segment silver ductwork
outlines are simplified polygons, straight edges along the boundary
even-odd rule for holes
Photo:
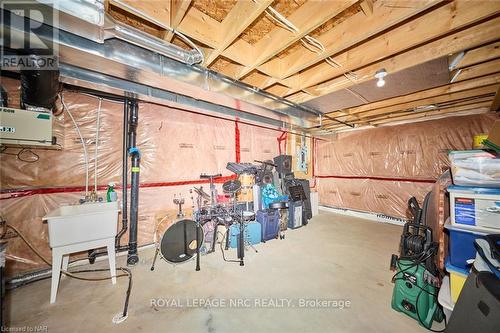
[[[58,3],[57,35],[53,35],[53,29],[39,29],[36,36],[43,40],[49,40],[56,44],[59,53],[61,68],[61,80],[76,85],[88,86],[92,83],[81,78],[100,77],[100,89],[112,91],[123,94],[127,93],[125,87],[132,86],[146,93],[142,93],[145,97],[151,91],[161,91],[190,97],[192,101],[201,101],[229,109],[236,115],[251,114],[253,120],[261,119],[266,123],[281,124],[280,127],[301,129],[317,125],[321,112],[292,102],[230,78],[195,64],[201,61],[198,49],[186,50],[136,29],[114,21],[105,11],[101,1],[67,0]],[[22,26],[17,27],[12,25],[4,26],[4,30],[20,39],[26,38]],[[129,86],[123,83],[124,80],[130,82]],[[158,95],[154,99],[158,102]],[[158,94],[164,96],[169,94]]]
[[[127,42],[152,51],[165,56],[182,62],[189,65],[194,65],[203,61],[203,56],[197,49],[186,50],[175,45],[174,44],[166,43],[160,39],[146,34],[139,30],[116,22],[112,30],[106,30],[105,37],[106,39],[111,38],[117,38]]]

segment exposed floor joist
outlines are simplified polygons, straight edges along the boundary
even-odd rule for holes
[[[440,57],[459,52],[465,49],[471,49],[486,43],[490,43],[498,39],[498,28],[500,25],[500,18],[493,19],[457,33],[446,36],[442,38],[402,53],[385,60],[377,62],[356,70],[357,78],[355,82],[349,80],[341,75],[317,85],[307,88],[313,95],[302,93],[295,94],[287,97],[298,104],[326,94],[352,86],[366,81],[373,80],[373,76],[376,71],[381,68],[385,68],[389,73],[396,72],[427,62]]]
[[[452,72],[453,84],[427,91],[450,97],[460,91],[480,88],[498,82],[492,81],[491,74],[499,72],[500,60],[500,1],[434,0],[407,0],[404,6],[395,5],[393,0],[346,0],[330,2],[306,0],[299,0],[292,3],[282,0],[263,0],[220,3],[208,3],[174,0],[166,1],[160,6],[154,1],[108,0],[111,4],[144,20],[150,19],[157,27],[158,33],[153,33],[182,47],[186,47],[169,32],[171,27],[191,38],[205,53],[205,66],[221,73],[295,102],[300,103],[371,80],[375,72],[385,67],[391,79],[391,74],[449,55],[454,55]],[[355,108],[330,114],[352,120],[359,123],[376,104],[366,103],[360,107],[369,111],[355,113]],[[298,29],[294,33],[274,22],[268,15],[271,8]],[[299,44],[305,35],[312,36],[324,47],[323,51],[314,52]],[[416,92],[402,97],[408,103],[436,97],[432,96],[423,97],[425,92]],[[145,31],[150,32],[155,28],[147,27]],[[323,124],[330,126],[328,119]],[[260,30],[264,28],[268,30],[264,33]]]
[[[253,47],[256,58],[249,67],[246,67],[236,78],[238,79],[244,76],[285,49],[301,39],[306,35],[330,19],[334,17],[349,7],[356,3],[356,0],[344,0],[340,1],[329,2],[326,6],[325,2],[315,1],[308,2],[288,18],[299,30],[295,34],[277,26],[268,36],[260,41]]]
[[[335,61],[343,66],[339,68],[335,68],[325,63],[318,64],[300,73],[279,82],[286,85],[291,84],[294,92],[320,83],[333,77],[337,77],[361,67],[366,64],[372,63],[423,44],[446,35],[453,31],[467,26],[492,16],[491,6],[496,6],[500,11],[500,2],[488,3],[470,1],[472,2],[452,2],[376,38],[370,40],[356,47],[334,57]]]

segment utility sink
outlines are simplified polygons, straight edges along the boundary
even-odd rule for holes
[[[52,248],[115,237],[117,232],[118,211],[119,212],[118,202],[102,202],[97,203],[87,203],[79,205],[68,205],[62,206],[50,212],[42,218],[48,222],[49,239],[50,247]]]

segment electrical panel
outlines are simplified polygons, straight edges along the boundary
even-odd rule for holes
[[[0,145],[40,146],[52,146],[52,113],[47,111],[29,110],[17,109],[5,107],[0,107]]]

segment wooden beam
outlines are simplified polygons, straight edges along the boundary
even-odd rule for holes
[[[478,64],[464,68],[458,69],[460,72],[457,77],[455,81],[456,82],[465,80],[490,74],[500,72],[500,58],[495,60],[489,61]]]
[[[170,28],[176,29],[179,25],[185,16],[187,11],[191,4],[191,0],[170,0]],[[171,31],[167,31],[164,39],[170,42],[174,35]]]
[[[307,68],[323,60],[327,57],[341,52],[352,46],[369,39],[377,34],[418,14],[434,5],[435,5],[443,0],[426,0],[422,1],[409,1],[405,2],[405,6],[387,6],[383,1],[379,1],[374,4],[376,15],[367,17],[361,12],[360,12],[337,24],[333,28],[318,36],[317,38],[325,47],[326,51],[320,54],[314,53],[304,48],[300,48],[281,59],[277,58],[271,60],[259,67],[259,70],[271,76],[283,79]]]
[[[473,113],[484,113],[488,111],[487,107],[489,104],[489,102],[480,103],[469,105],[446,108],[430,111],[422,112],[417,114],[403,115],[384,120],[379,120],[371,122],[372,125],[379,125],[391,123],[398,122],[411,119],[423,121],[424,120],[431,120],[426,118],[434,117],[440,115],[448,115],[451,113],[474,111]]]
[[[465,54],[461,61],[460,60],[454,69],[458,69],[468,67],[475,64],[486,61],[494,59],[500,57],[500,41],[498,41],[493,43],[474,49],[465,52]]]
[[[490,108],[491,111],[500,111],[500,85],[499,88],[498,88],[493,101]]]
[[[451,54],[459,52],[464,49],[471,49],[494,41],[498,39],[498,26],[500,26],[500,18],[496,18],[463,30],[397,55],[391,58],[377,62],[356,70],[357,78],[355,82],[350,81],[341,75],[319,84],[309,87],[309,90],[318,91],[318,95],[323,95],[349,87],[366,81],[373,80],[373,76],[376,71],[381,68],[385,68],[390,74],[411,67]],[[295,101],[301,103],[314,98],[308,95],[301,95],[299,101]]]
[[[219,43],[218,37],[220,36],[220,23],[192,6],[190,6],[186,14],[176,29],[189,37],[198,41],[212,48],[216,48]]]
[[[248,67],[238,75],[237,79],[241,78],[265,62],[281,52],[327,21],[334,17],[352,5],[356,3],[356,0],[340,0],[336,1],[308,1],[286,19],[292,22],[299,30],[296,34],[280,27],[276,27],[266,36],[254,45],[254,53],[256,57],[255,61]]]
[[[500,83],[500,74],[492,74],[486,76],[474,79],[462,81],[442,86],[404,95],[383,100],[356,107],[348,108],[339,111],[328,113],[326,114],[332,117],[338,117],[346,114],[351,115],[398,105],[401,105],[415,101],[421,100],[432,97],[445,95],[486,86],[494,85]]]
[[[448,107],[444,107],[439,109],[428,111],[414,112],[408,113],[410,112],[388,115],[382,118],[361,124],[356,124],[356,128],[360,129],[364,127],[369,128],[368,126],[372,126],[387,125],[392,123],[396,123],[407,120],[422,121],[434,119],[441,115],[454,116],[452,113],[458,113],[455,115],[465,115],[464,113],[470,114],[483,113],[488,112],[488,107],[491,103],[491,101],[483,101],[476,103],[472,103]],[[347,126],[340,124],[332,124],[319,128],[319,130],[334,131],[349,129]]]
[[[238,1],[221,23],[221,27],[220,31],[221,35],[219,38],[220,42],[216,49],[213,50],[207,58],[204,65],[208,66],[213,63],[218,56],[230,45],[234,42],[237,37],[240,36],[243,31],[255,21],[274,0],[263,0],[256,3],[252,1]]]
[[[469,99],[477,97],[488,97],[492,98],[498,87],[498,84],[462,91],[435,96],[427,98],[377,109],[372,110],[348,116],[344,121],[349,122],[359,120],[368,120],[366,119],[382,115],[410,109],[416,110],[431,105]]]
[[[363,12],[366,16],[370,16],[372,15],[374,10],[373,1],[371,0],[364,0],[360,2],[360,6]]]
[[[476,106],[480,104],[484,106],[489,106],[492,101],[492,96],[490,95],[488,96],[480,97],[472,99],[468,99],[460,101],[454,101],[450,104],[437,106],[436,108],[422,109],[410,109],[402,110],[368,118],[362,118],[353,122],[353,123],[358,124],[373,124],[375,121],[387,119],[392,119],[398,117],[402,115],[413,114],[417,114],[429,111],[443,110],[452,108],[463,107],[472,107]]]
[[[112,5],[121,9],[126,12],[130,13],[156,25],[161,28],[167,28],[170,24],[168,2],[166,1],[160,2],[153,0],[136,1],[132,0],[109,0],[107,6]]]
[[[314,66],[300,73],[301,85],[293,86],[295,91],[303,89],[361,67],[380,60],[441,37],[459,29],[466,27],[497,14],[500,10],[500,1],[488,2],[464,1],[454,1],[420,17],[394,29],[387,33],[368,41],[334,57],[336,61],[342,64],[342,68],[334,68],[325,62]],[[294,79],[293,76],[286,79],[281,82],[285,84]]]

